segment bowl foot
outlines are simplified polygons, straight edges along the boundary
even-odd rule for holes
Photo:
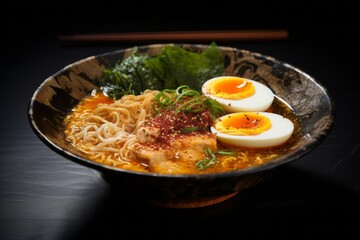
[[[236,193],[233,193],[221,196],[214,197],[204,198],[189,200],[190,199],[184,200],[174,200],[170,201],[164,200],[151,200],[147,199],[146,202],[149,204],[160,207],[169,208],[193,208],[204,207],[220,203],[236,195],[239,192],[234,192]]]

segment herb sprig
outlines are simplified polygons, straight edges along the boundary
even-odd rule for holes
[[[154,56],[141,52],[138,48],[134,48],[134,50],[129,57],[118,62],[111,68],[105,69],[103,78],[99,81],[102,91],[111,98],[118,99],[127,94],[140,94],[147,89],[155,89],[159,90],[166,89],[174,89],[179,86],[183,85],[187,85],[196,90],[200,91],[203,83],[208,79],[225,74],[225,69],[224,58],[215,42],[211,43],[207,49],[200,53],[191,51],[176,45],[172,46],[164,46],[158,54]]]
[[[181,112],[192,113],[196,113],[208,109],[214,121],[216,118],[225,114],[225,111],[221,105],[216,101],[205,96],[201,94],[197,91],[192,89],[186,85],[182,85],[174,90],[170,89],[166,89],[158,93],[155,97],[155,112],[158,113],[163,109],[167,108],[168,109],[173,110],[177,113]]]
[[[209,147],[205,147],[204,149],[206,158],[198,161],[196,164],[196,166],[199,170],[203,170],[212,166],[218,163],[219,161],[215,154],[212,151]]]
[[[205,147],[204,150],[206,158],[198,161],[196,164],[196,166],[199,170],[203,170],[208,168],[218,163],[219,163],[219,159],[216,157],[216,153],[218,155],[232,156],[236,155],[236,151],[230,149],[226,150],[218,150],[215,154],[209,147]]]

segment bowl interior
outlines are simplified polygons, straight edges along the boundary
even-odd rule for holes
[[[271,57],[245,50],[219,46],[221,51],[225,58],[226,74],[240,76],[258,81],[266,85],[279,97],[288,103],[299,117],[302,123],[301,131],[296,135],[296,140],[287,153],[276,159],[259,167],[235,171],[237,173],[223,173],[221,174],[244,174],[272,168],[299,158],[313,149],[327,136],[334,122],[334,106],[325,88],[311,76],[292,66]],[[34,131],[44,143],[57,152],[64,156],[81,164],[100,170],[107,170],[121,172],[130,172],[107,166],[88,160],[84,154],[72,146],[65,138],[63,131],[63,121],[65,117],[74,106],[94,89],[99,89],[99,81],[102,77],[105,69],[113,66],[116,62],[129,56],[133,52],[133,47],[83,59],[67,66],[45,80],[35,92],[30,102],[28,115],[30,123]],[[173,44],[156,44],[152,45],[137,46],[138,52],[153,55],[158,54],[163,46]],[[206,49],[207,45],[177,44],[184,48],[196,52],[201,52]],[[151,173],[147,175],[157,175]]]

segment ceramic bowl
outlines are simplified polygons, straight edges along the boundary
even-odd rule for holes
[[[328,135],[334,122],[334,105],[324,86],[312,77],[295,67],[271,57],[258,53],[222,46],[218,46],[225,58],[226,73],[251,79],[264,83],[278,96],[290,104],[302,122],[301,130],[295,137],[295,142],[285,154],[265,164],[256,167],[221,173],[204,174],[198,175],[194,174],[176,175],[135,172],[100,164],[87,159],[83,153],[73,147],[65,138],[63,124],[64,118],[77,103],[94,89],[99,89],[98,81],[103,75],[104,69],[111,67],[119,60],[124,59],[132,53],[133,47],[90,57],[80,60],[65,67],[46,79],[34,93],[29,103],[28,116],[30,124],[36,135],[48,146],[66,159],[96,170],[107,182],[135,197],[143,199],[150,203],[165,207],[184,208],[207,206],[212,204],[219,203],[250,187],[254,186],[265,179],[273,170],[282,165],[298,159],[309,153],[319,145]],[[152,56],[157,54],[163,46],[172,44],[154,44],[137,46],[139,53],[146,53]],[[195,52],[203,52],[208,45],[187,44],[176,44],[186,49]]]

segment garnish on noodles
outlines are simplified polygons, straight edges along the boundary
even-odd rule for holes
[[[286,151],[286,146],[259,149],[238,147],[224,144],[218,141],[216,135],[211,132],[210,128],[218,118],[224,114],[221,106],[186,86],[182,86],[177,89],[160,91],[154,90],[146,90],[142,95],[126,95],[117,100],[110,99],[101,92],[95,92],[79,103],[67,117],[65,121],[67,139],[76,147],[86,153],[91,160],[116,167],[132,170],[162,173],[185,174],[198,174],[216,172],[222,172],[254,166],[267,162]],[[289,117],[293,116],[292,120],[296,122],[296,118],[292,114],[290,109],[280,101],[276,99],[269,111],[285,114]]]

